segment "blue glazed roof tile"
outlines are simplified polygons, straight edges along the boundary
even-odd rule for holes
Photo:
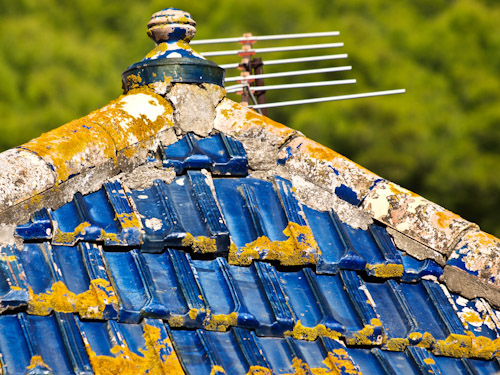
[[[187,169],[206,169],[215,175],[222,175],[244,176],[248,174],[248,159],[242,144],[238,141],[221,133],[204,138],[200,138],[192,133],[188,133],[185,137],[173,144],[162,148],[163,167],[168,168],[172,167],[177,174],[181,174]]]
[[[213,196],[204,176],[199,171],[191,171],[186,175],[176,178],[173,183],[167,185],[163,180],[156,180],[151,188],[135,190],[130,194],[141,217],[144,230],[144,244],[141,249],[145,251],[158,252],[167,246],[191,246],[193,250],[205,253],[215,252],[220,253],[227,253],[229,246],[229,234]]]

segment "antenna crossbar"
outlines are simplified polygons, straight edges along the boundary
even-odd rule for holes
[[[284,89],[301,88],[311,87],[330,86],[334,85],[355,84],[357,80],[353,79],[349,79],[345,80],[334,80],[328,81],[308,82],[304,83],[284,84],[277,85],[255,86],[251,86],[243,84],[239,84],[226,87],[226,93],[232,93],[240,91],[246,88],[253,92],[254,91],[263,91]]]
[[[251,55],[259,53],[281,52],[292,51],[297,51],[317,49],[336,48],[343,47],[345,43],[326,43],[322,44],[303,45],[293,46],[274,47],[264,48],[260,48],[244,50],[233,50],[219,51],[207,52],[201,53],[202,56],[207,57],[223,56],[238,55]]]
[[[296,105],[334,101],[353,99],[369,97],[390,95],[397,94],[401,94],[407,91],[404,89],[398,89],[396,90],[392,90],[375,92],[355,94],[336,96],[317,98],[288,101],[287,101],[254,105],[249,105],[248,108],[259,109],[277,107]]]
[[[337,31],[331,31],[329,32],[303,33],[291,34],[270,35],[262,36],[254,36],[242,37],[226,38],[212,39],[198,40],[194,40],[189,43],[192,45],[197,45],[212,44],[225,43],[240,42],[240,43],[257,41],[274,40],[279,40],[294,39],[305,38],[322,37],[337,36],[341,33]]]
[[[263,61],[263,64],[266,66],[283,64],[294,63],[308,62],[329,60],[340,59],[348,58],[348,54],[335,54],[333,55],[315,56],[309,57],[291,58],[285,59],[271,60]],[[240,63],[233,63],[229,64],[225,64],[219,65],[222,69],[229,69],[238,68],[240,65]]]
[[[266,78],[272,78],[292,76],[311,74],[335,72],[351,70],[353,66],[339,66],[341,67],[336,67],[316,69],[303,70],[291,71],[272,73],[258,74],[254,75],[242,76],[227,77],[224,82],[230,82],[245,81]]]

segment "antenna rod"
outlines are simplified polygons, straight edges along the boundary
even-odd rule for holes
[[[341,59],[347,58],[349,56],[346,54],[335,54],[333,55],[315,56],[311,57],[291,58],[287,59],[271,60],[263,61],[263,64],[266,66],[282,64],[307,62],[318,61],[328,60]],[[229,64],[218,65],[222,68],[225,69],[239,68],[240,63],[233,63]]]
[[[353,84],[357,83],[355,79],[349,79],[347,80],[336,80],[328,81],[308,82],[304,83],[284,84],[277,85],[259,86],[250,86],[242,84],[233,85],[225,88],[227,93],[232,93],[243,90],[243,88],[247,88],[251,91],[262,91],[283,89],[300,88],[312,87],[327,86],[336,85]]]
[[[353,66],[343,66],[339,67],[335,67],[316,69],[304,70],[292,71],[273,73],[260,74],[254,75],[250,75],[243,77],[241,76],[229,77],[225,79],[225,82],[230,82],[245,81],[264,78],[271,78],[293,76],[311,74],[322,73],[335,72],[351,70]]]
[[[220,43],[243,42],[255,41],[274,40],[281,40],[290,39],[305,38],[320,37],[337,36],[341,34],[337,31],[332,31],[328,32],[305,33],[293,34],[272,35],[262,36],[237,37],[231,38],[210,39],[200,40],[194,40],[189,43],[192,45],[215,44]]]
[[[334,48],[343,47],[345,43],[328,43],[324,44],[303,45],[295,46],[274,47],[266,48],[260,48],[245,50],[231,50],[221,51],[207,52],[201,53],[202,56],[207,57],[221,56],[238,55],[251,55],[259,53],[278,52],[293,51],[306,50],[317,49]]]
[[[344,100],[362,98],[368,97],[381,96],[406,93],[406,89],[399,89],[397,90],[392,90],[366,93],[346,95],[318,98],[308,99],[289,101],[270,103],[263,104],[259,105],[250,105],[247,107],[254,109],[258,109],[276,107],[296,105],[323,102]]]

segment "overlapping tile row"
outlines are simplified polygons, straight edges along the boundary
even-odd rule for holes
[[[83,196],[79,193],[75,194],[73,200],[56,210],[43,210],[34,214],[29,223],[17,227],[16,234],[26,241],[31,241],[47,239],[51,239],[52,244],[72,246],[79,241],[99,241],[108,246],[139,246],[141,242],[141,229],[138,219],[131,206],[120,183],[116,182],[107,182],[99,191]]]
[[[248,174],[248,161],[247,156],[241,142],[237,141],[232,138],[220,133],[205,138],[201,138],[189,132],[185,137],[173,144],[162,148],[163,167],[168,168],[173,168],[177,174],[181,174],[187,169],[206,169],[215,175],[221,175],[244,176]]]
[[[352,374],[361,374],[358,367],[351,359],[344,344],[338,341],[327,338],[322,338],[313,342],[302,341],[289,338],[258,337],[251,330],[235,328],[227,332],[213,332],[201,330],[188,331],[182,330],[171,330],[171,337],[180,358],[188,373],[193,374],[277,374],[339,374],[343,375]]]
[[[52,312],[74,313],[84,319],[109,319],[127,323],[139,323],[144,318],[161,318],[175,328],[195,328],[213,331],[225,331],[233,327],[252,329],[258,336],[289,337],[309,341],[322,337],[344,340],[348,345],[364,345],[381,346],[388,350],[401,351],[410,346],[424,347],[439,355],[459,357],[490,358],[497,355],[500,345],[498,316],[484,300],[471,302],[450,293],[438,282],[425,280],[415,283],[399,283],[392,279],[365,278],[360,272],[343,270],[333,275],[316,273],[307,267],[294,271],[278,270],[271,263],[255,261],[248,267],[230,265],[223,256],[210,260],[192,258],[189,253],[176,249],[167,249],[160,253],[146,253],[138,250],[118,251],[105,250],[97,245],[84,242],[72,247],[44,243],[26,243],[22,249],[15,249],[10,261],[18,265],[19,273],[18,301],[9,296],[5,307],[26,307],[27,313],[35,315],[48,315]]]
[[[163,369],[164,373],[184,374],[168,335],[167,329],[161,320],[145,319],[141,324],[124,324],[113,321],[83,321],[72,314],[58,313],[43,317],[24,313],[0,316],[0,351],[2,355],[0,359],[4,374],[70,374],[87,375],[120,369],[120,374],[146,374],[148,368]]]
[[[439,277],[443,270],[431,260],[421,262],[403,256],[395,247],[385,228],[376,222],[366,230],[354,228],[340,220],[334,211],[317,211],[298,203],[289,181],[276,176],[272,182],[251,178],[222,178],[212,179],[199,171],[189,170],[169,184],[162,180],[157,180],[148,188],[128,191],[118,182],[106,183],[102,189],[85,196],[76,194],[73,200],[57,210],[40,211],[25,225],[18,226],[16,233],[26,241],[50,240],[53,245],[65,245],[72,246],[79,241],[90,241],[102,244],[106,247],[138,247],[143,252],[161,252],[165,247],[188,248],[195,252],[224,255],[228,252],[230,264],[248,265],[254,260],[277,261],[284,265],[315,265],[318,273],[336,274],[340,269],[363,270],[369,275],[380,277],[400,277],[405,281],[415,281],[426,275]]]

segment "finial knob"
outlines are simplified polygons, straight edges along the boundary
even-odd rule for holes
[[[189,13],[175,8],[167,8],[153,14],[150,21],[147,25],[148,29],[148,35],[157,45],[164,42],[171,43],[175,43],[179,41],[184,41],[189,44],[196,32],[196,22],[194,21]]]

